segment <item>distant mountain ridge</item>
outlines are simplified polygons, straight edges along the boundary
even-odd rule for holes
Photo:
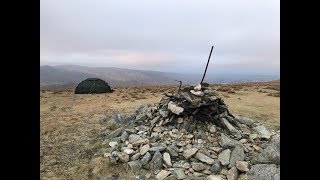
[[[80,82],[85,79],[94,77],[99,78],[104,80],[112,86],[135,85],[160,84],[174,84],[179,83],[174,80],[181,80],[185,84],[196,83],[200,81],[202,76],[201,74],[185,74],[162,72],[156,71],[136,70],[112,67],[89,67],[73,65],[65,65],[51,66],[45,65],[40,67],[40,87],[53,86],[59,86],[74,87]],[[244,75],[222,74],[207,74],[205,81],[209,83],[220,83],[243,82],[262,81],[266,81],[275,80],[280,78],[279,76],[267,75]]]

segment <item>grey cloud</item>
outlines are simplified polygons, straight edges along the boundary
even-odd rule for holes
[[[280,19],[279,0],[261,1],[238,0],[222,1],[185,1],[179,0],[171,1],[167,0],[157,1],[138,0],[134,1],[126,0],[115,1],[93,0],[41,0],[40,18],[41,56],[41,64],[57,63],[84,64],[107,66],[129,67],[144,69],[168,71],[177,69],[176,65],[181,67],[177,70],[195,72],[202,68],[206,61],[211,45],[215,45],[213,66],[220,67],[230,67],[230,69],[247,66],[248,73],[254,72],[259,66],[271,72],[278,72],[280,57]],[[149,58],[153,63],[138,64],[147,60],[142,60],[136,64],[124,58],[132,58]]]

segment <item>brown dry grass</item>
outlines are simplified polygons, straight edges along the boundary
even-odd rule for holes
[[[164,93],[173,92],[177,90],[177,86],[141,86],[137,87],[116,87],[114,92],[109,94],[83,95],[77,95],[73,94],[73,90],[40,91],[40,133],[41,137],[40,142],[40,160],[40,167],[41,179],[90,179],[90,161],[101,146],[103,139],[103,133],[107,127],[108,121],[112,115],[116,112],[124,113],[133,111],[135,106],[139,104],[154,103],[159,102]],[[257,87],[262,88],[269,93],[275,93],[279,91],[272,89],[265,89],[262,87],[268,87],[277,84],[272,82],[270,83],[250,83],[234,85],[210,85],[215,89],[223,87],[229,91],[219,93],[224,97],[231,113],[246,116],[263,123],[274,126],[279,127],[280,117],[280,98],[257,92]],[[101,160],[96,163],[101,165],[101,173],[105,175],[114,172],[123,174],[124,168],[120,166],[109,166],[105,160]],[[235,93],[227,93],[233,89],[237,92]],[[102,119],[103,115],[107,117]]]
[[[227,86],[226,85],[222,86],[216,89],[219,91],[224,92],[232,91],[233,90],[231,86]]]

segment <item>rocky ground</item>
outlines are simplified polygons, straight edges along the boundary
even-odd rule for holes
[[[128,165],[124,169],[123,173],[112,173],[112,175],[100,174],[96,172],[92,177],[94,179],[123,179],[127,178],[132,179],[212,179],[216,180],[220,179],[235,180],[239,179],[268,180],[280,179],[280,139],[279,132],[265,129],[263,125],[254,124],[251,132],[239,140],[235,140],[214,125],[210,125],[206,128],[199,125],[195,126],[192,134],[185,131],[180,131],[172,126],[155,128],[149,137],[147,134],[149,127],[141,125],[131,129],[127,129],[122,127],[110,133],[102,144],[106,145],[96,154],[94,159],[104,156],[109,165],[118,164]],[[240,120],[244,117],[238,117]]]
[[[207,88],[197,89],[197,86],[192,88],[191,93],[187,94],[188,90],[181,92],[181,96],[163,97],[160,103],[156,105],[151,105],[139,106],[133,114],[116,114],[113,118],[111,124],[118,128],[113,131],[106,131],[106,137],[103,143],[104,147],[99,152],[95,154],[95,158],[100,157],[104,157],[110,166],[118,164],[122,164],[127,165],[126,171],[133,175],[128,178],[133,179],[157,179],[161,180],[176,179],[224,179],[231,180],[244,179],[271,180],[280,178],[280,132],[273,129],[269,129],[247,117],[234,116],[226,111],[219,111],[225,107],[221,99],[216,91]],[[96,173],[91,177],[94,179],[124,179],[128,177],[122,173],[106,176]],[[217,110],[216,118],[209,121],[199,119],[207,109],[214,109],[210,112]],[[189,106],[193,106],[191,113],[184,114]],[[216,107],[221,105],[221,109]]]
[[[121,115],[132,114],[138,104],[153,104],[159,102],[165,92],[171,92],[177,90],[177,86],[146,86],[144,87],[126,87],[116,88],[115,92],[111,94],[95,95],[74,95],[72,91],[40,91],[40,124],[41,128],[40,151],[40,171],[41,179],[93,179],[96,177],[118,177],[118,179],[134,177],[141,171],[154,178],[157,175],[144,168],[140,168],[138,173],[133,173],[128,163],[121,163],[121,160],[117,160],[117,164],[111,163],[106,150],[111,147],[107,141],[109,133],[119,128],[118,124],[113,122],[112,116],[116,113],[120,113]],[[257,138],[253,143],[247,137],[248,151],[251,148],[257,148],[256,152],[262,152],[267,149],[266,154],[274,148],[268,148],[268,143],[278,143],[273,141],[278,135],[273,135],[273,128],[279,129],[279,97],[276,97],[280,89],[277,89],[279,82],[271,83],[255,83],[235,85],[218,85],[214,87],[225,100],[231,112],[242,117],[249,117],[257,123],[263,123],[272,135],[269,140]],[[168,153],[170,158],[172,166],[162,170],[160,175],[170,173],[167,177],[177,176],[177,171],[182,177],[182,172],[187,176],[191,173],[199,176],[198,178],[209,177],[208,173],[214,164],[210,164],[197,160],[194,156],[187,160],[180,156],[181,147],[177,145],[178,157],[188,162],[191,168],[182,170],[181,168],[175,171],[171,169],[177,167],[177,159],[166,150],[168,145],[166,144],[166,149],[158,152],[156,156],[168,159]],[[250,171],[245,173],[237,168],[238,176],[241,177],[245,174],[249,175],[251,170],[259,174],[262,168],[269,172],[278,170],[278,163],[274,166],[270,164],[260,163],[254,164],[251,159],[249,165]],[[162,131],[175,136],[186,138],[196,134],[186,133],[182,135],[183,131],[175,132],[177,128],[165,127]],[[219,127],[216,127],[216,133],[210,134],[206,134],[208,128],[203,130],[209,140],[213,140],[218,143],[221,136]],[[211,154],[206,156],[213,158],[217,164],[217,159],[211,156],[215,153],[218,158],[223,149],[207,149]],[[224,178],[223,174],[233,169],[223,165],[219,174],[211,174]],[[127,132],[128,129],[134,129],[139,126],[132,126],[124,129],[120,136],[125,132],[129,133],[128,140],[131,134],[139,135],[143,139],[145,134],[138,134]],[[194,142],[196,137],[190,139],[192,146],[199,149],[196,153],[200,152],[206,155]],[[149,148],[161,146],[156,144],[149,139]],[[201,163],[207,168],[201,171],[195,163]],[[199,140],[200,144],[208,144],[205,139]],[[153,159],[155,152],[151,151],[147,151]],[[229,146],[230,156],[235,149]],[[141,154],[134,157],[140,160],[143,156]],[[257,134],[254,130],[250,129],[253,134]],[[135,154],[139,150],[133,148]],[[120,138],[118,145],[123,143]],[[129,157],[130,161],[133,155],[131,153]],[[226,132],[222,133],[230,138]],[[163,159],[161,164],[165,165]],[[242,142],[247,141],[239,139]],[[230,172],[236,172],[234,169]],[[276,172],[274,177],[278,176]],[[245,151],[245,154],[250,153]],[[192,167],[192,162],[195,168]],[[120,150],[117,152],[124,152]]]

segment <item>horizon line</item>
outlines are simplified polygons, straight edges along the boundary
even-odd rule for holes
[[[177,74],[186,75],[184,74],[191,75],[198,75],[203,73],[181,73],[166,71],[147,70],[137,69],[132,69],[119,67],[109,66],[88,66],[84,65],[70,64],[61,64],[51,65],[45,64],[41,65],[40,63],[40,66],[49,66],[53,67],[58,66],[76,66],[80,67],[95,68],[110,68],[123,69],[127,70],[142,71],[149,71],[153,72],[170,73]],[[279,76],[280,78],[280,71],[279,73],[269,74],[251,74],[241,73],[237,73],[213,72],[209,72],[206,74],[210,74],[212,75],[217,74],[221,74],[238,75],[242,75],[259,76]]]

